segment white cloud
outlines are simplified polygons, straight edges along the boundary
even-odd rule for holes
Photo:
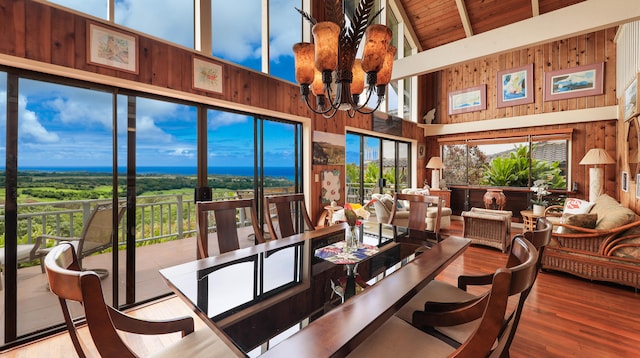
[[[194,158],[195,156],[194,151],[188,148],[174,148],[174,150],[168,153],[169,156],[178,157]]]
[[[153,118],[149,116],[139,116],[136,123],[136,138],[142,140],[152,141],[158,143],[167,143],[172,141],[172,136],[166,133],[160,128],[156,125]]]
[[[218,112],[218,115],[212,117],[209,121],[208,126],[210,130],[214,130],[222,127],[247,122],[249,118],[248,116],[240,115],[234,113],[226,112]]]
[[[213,43],[214,53],[229,60],[238,62],[248,58],[256,58],[256,49],[260,47],[261,41],[261,2],[256,0],[236,0],[232,1],[224,0],[214,0],[212,3],[212,23]]]
[[[18,121],[19,127],[18,132],[20,137],[31,139],[37,142],[44,143],[54,143],[59,141],[59,136],[55,133],[50,132],[40,123],[36,113],[30,110],[27,110],[27,97],[23,95],[19,95],[19,111],[20,117]]]
[[[112,111],[110,98],[107,98],[107,101],[102,100],[100,101],[92,100],[87,101],[87,98],[80,99],[76,98],[72,99],[59,97],[45,104],[56,110],[62,123],[67,124],[81,124],[86,125],[92,123],[98,123],[108,129],[112,128]]]

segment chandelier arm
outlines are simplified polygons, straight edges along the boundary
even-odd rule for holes
[[[303,99],[309,110],[310,110],[314,113],[323,115],[323,116],[331,110],[334,108],[331,106],[328,107],[327,110],[321,110],[319,111],[313,108],[310,104],[308,99],[308,95],[302,95]],[[330,117],[325,117],[328,118]]]
[[[352,106],[356,111],[360,112],[361,109],[365,107],[368,103],[371,97],[373,91],[372,91],[371,87],[368,87],[367,92],[367,96],[365,100],[362,105],[358,105],[358,103],[353,104]],[[376,110],[380,103],[380,100],[377,105],[374,110]]]
[[[322,114],[323,117],[327,119],[334,117],[338,110],[339,109],[329,106],[328,111]],[[331,113],[329,114],[325,114],[328,113],[330,111],[331,109]]]

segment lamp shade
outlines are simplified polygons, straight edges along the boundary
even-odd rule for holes
[[[426,168],[433,169],[441,169],[444,167],[442,161],[440,157],[431,157],[429,161],[426,166]]]
[[[320,71],[333,71],[337,68],[338,62],[338,42],[340,31],[340,26],[330,21],[324,21],[322,22],[318,22],[312,29],[315,45],[315,66]]]
[[[587,153],[579,163],[579,164],[584,165],[614,164],[615,161],[604,149],[600,148],[592,148]]]
[[[314,51],[315,47],[313,44],[301,42],[302,43],[296,43],[293,47],[295,62],[295,73],[296,81],[300,84],[311,84],[314,78],[314,73],[315,69],[314,62]]]
[[[396,51],[396,47],[392,45],[389,45],[385,56],[383,65],[377,75],[377,81],[376,85],[380,86],[381,85],[386,86],[390,81],[392,72],[393,64],[395,57]]]
[[[315,69],[314,70],[314,78],[312,83],[311,86],[312,93],[317,96],[322,95],[324,95],[324,85],[322,81],[322,76],[321,72]]]
[[[362,68],[362,60],[357,59],[354,61],[353,70],[352,68],[353,77],[350,89],[352,95],[358,95],[362,93],[364,89],[364,72]]]
[[[392,31],[386,26],[379,24],[372,24],[366,29],[365,36],[365,44],[362,59],[362,67],[365,72],[378,72],[382,68],[390,41],[392,37]]]

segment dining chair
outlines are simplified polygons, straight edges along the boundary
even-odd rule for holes
[[[509,335],[505,327],[508,323],[503,320],[507,310],[509,298],[530,289],[534,282],[538,253],[533,244],[518,236],[514,241],[511,255],[518,264],[511,267],[498,268],[492,276],[491,286],[485,295],[487,299],[477,300],[472,304],[455,310],[424,315],[420,312],[415,312],[413,325],[394,315],[378,328],[353,350],[347,357],[393,356],[397,358],[406,357],[487,357],[497,352]],[[433,335],[424,331],[425,327],[465,324],[478,319],[478,323],[467,339],[457,347],[450,345],[448,341],[437,335]]]
[[[82,264],[83,259],[88,256],[101,251],[112,248],[114,236],[113,225],[113,205],[110,201],[109,203],[100,203],[95,205],[89,217],[85,223],[80,237],[65,237],[45,234],[37,237],[34,241],[36,248],[36,256],[40,258],[41,269],[44,274],[45,271],[43,258],[51,251],[52,247],[47,247],[47,241],[52,240],[58,243],[64,241],[71,242],[75,249],[77,254],[80,267],[84,268]],[[118,205],[117,220],[118,224],[122,218],[125,211],[125,206],[123,202]],[[103,268],[99,269],[93,267],[91,270],[97,273],[102,278],[108,277],[108,270]]]
[[[215,229],[219,252],[223,253],[235,250],[241,248],[239,230],[244,230],[242,225],[238,224],[239,212],[248,209],[251,217],[251,227],[253,232],[250,233],[254,240],[254,244],[263,243],[265,242],[260,230],[257,219],[254,199],[241,199],[237,200],[207,201],[196,202],[197,249],[197,259],[209,257],[209,236],[210,228]]]
[[[194,319],[188,316],[164,321],[148,321],[130,316],[115,309],[105,303],[99,275],[92,271],[82,271],[73,245],[68,242],[63,242],[51,249],[44,259],[46,272],[51,292],[58,296],[65,322],[75,349],[79,357],[91,356],[85,343],[80,340],[77,330],[77,324],[71,316],[68,301],[78,301],[84,308],[85,319],[93,342],[101,357],[138,357],[129,347],[117,332],[122,331],[138,334],[161,334],[181,332],[183,339],[152,356],[157,357],[229,357],[238,354],[225,341],[208,328],[194,331]]]
[[[397,237],[397,226],[405,226],[408,231],[408,237],[414,241],[429,244],[426,240],[427,234],[431,234],[437,243],[440,237],[440,228],[442,213],[442,208],[441,199],[437,196],[414,194],[395,193],[394,196],[392,209],[388,224],[394,225],[394,236]],[[427,216],[435,213],[435,220],[433,220],[432,230],[427,230]],[[400,213],[407,212],[403,207],[408,207],[409,214],[407,218],[405,215],[395,217]]]
[[[487,275],[462,275],[458,277],[458,286],[451,285],[442,281],[436,280],[431,282],[400,309],[396,312],[396,316],[408,322],[413,322],[415,312],[440,312],[453,311],[464,307],[486,298],[486,293],[475,295],[467,292],[468,286],[475,286],[490,285],[493,277],[491,273]],[[522,233],[514,236],[514,241],[523,239],[531,243],[538,253],[534,281],[541,267],[541,262],[545,247],[551,239],[552,223],[548,220],[542,217],[537,219],[536,230]],[[473,321],[465,324],[443,327],[431,327],[430,329],[438,332],[451,339],[452,344],[460,344],[466,340],[477,326],[480,321]],[[512,324],[508,327],[510,332],[505,342],[504,349],[508,350],[515,334],[515,330],[519,322],[525,302],[530,292],[530,288],[520,294],[517,307],[513,310],[508,310],[504,320]],[[510,253],[504,267],[510,268],[518,264],[519,260]]]
[[[264,214],[265,221],[272,239],[277,239],[301,233],[307,230],[316,230],[307,211],[305,203],[305,198],[303,193],[290,194],[267,196],[264,197]]]

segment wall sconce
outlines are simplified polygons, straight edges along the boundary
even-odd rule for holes
[[[598,165],[611,164],[615,164],[615,160],[602,148],[592,148],[587,153],[579,163],[581,165],[594,165],[594,167],[589,168],[589,201],[594,202],[603,192],[604,181],[603,174],[603,169]]]
[[[426,168],[431,169],[432,169],[432,173],[431,188],[437,190],[439,190],[440,180],[440,169],[444,168],[442,161],[440,157],[431,157],[429,161],[426,166]]]

